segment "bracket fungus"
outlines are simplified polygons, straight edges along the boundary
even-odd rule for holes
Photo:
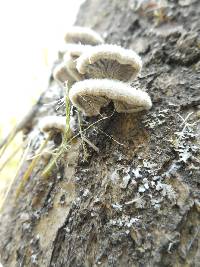
[[[77,60],[77,64],[76,66],[79,73],[83,74],[87,78],[107,78],[119,80],[127,82],[135,79],[140,72],[142,67],[142,61],[139,55],[130,49],[126,49],[122,47],[117,45],[104,44],[96,46],[90,48],[92,49],[87,49]]]
[[[61,62],[63,63],[61,63],[55,67],[54,71],[53,72],[53,77],[55,80],[63,85],[66,82],[68,82],[68,86],[71,86],[75,81],[75,80],[72,76],[67,68],[65,63]]]
[[[76,66],[76,59],[72,58],[69,53],[66,53],[64,57],[64,63],[67,69],[68,73],[70,73],[70,75],[75,81],[79,81],[83,79],[85,77],[77,71]]]
[[[42,132],[47,134],[47,140],[46,138],[47,143],[45,148],[42,154],[44,158],[44,159],[48,160],[50,156],[52,156],[53,151],[61,144],[63,139],[66,127],[66,118],[64,117],[59,116],[55,116],[51,115],[53,116],[47,116],[42,119],[41,120],[39,124],[39,128]]]
[[[67,44],[65,45],[64,50],[65,51],[64,62],[56,68],[53,76],[55,80],[62,83],[67,80],[70,87],[74,82],[74,81],[78,81],[82,79],[83,75],[79,74],[76,68],[76,64],[75,60],[88,48],[94,45],[102,44],[104,42],[100,35],[94,31],[88,28],[76,26],[73,27],[68,29],[68,30],[65,36],[65,40]]]
[[[72,80],[69,92],[69,98],[74,106],[78,108],[87,116],[95,116],[99,114],[102,107],[106,106],[112,101],[117,112],[122,112],[131,113],[150,109],[152,105],[150,97],[147,93],[139,89],[133,88],[130,84],[137,76],[140,72],[142,67],[142,61],[139,55],[130,49],[126,49],[118,45],[105,44],[102,38],[94,31],[88,28],[75,26],[68,30],[65,36],[66,46],[66,52],[64,56],[64,63],[60,67],[60,71],[53,76],[58,80],[63,81],[68,75]]]
[[[66,43],[73,43],[77,44],[82,43],[80,44],[96,45],[104,43],[104,41],[100,35],[91,29],[86,27],[75,26],[73,27],[68,29],[67,33],[66,33],[64,38]]]
[[[67,47],[67,51],[64,56],[63,59],[67,69],[70,74],[75,80],[75,81],[79,81],[83,79],[84,79],[84,75],[80,74],[77,69],[76,66],[76,62],[78,58],[83,53],[90,49],[93,46],[88,45],[74,44],[68,44]]]
[[[80,109],[86,116],[95,116],[99,114],[101,108],[107,106],[112,100],[114,103],[114,105],[117,112],[124,112],[129,113],[141,111],[150,109],[152,105],[151,100],[148,94],[140,89],[136,89],[132,87],[128,84],[120,81],[115,80],[103,79],[90,79],[77,82],[73,85],[69,93],[69,97],[73,105]]]
[[[41,131],[49,133],[60,132],[62,134],[64,134],[66,126],[66,118],[63,116],[45,116],[41,121],[39,125],[39,127],[41,130]]]

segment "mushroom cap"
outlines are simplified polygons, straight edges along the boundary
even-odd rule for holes
[[[123,81],[127,82],[135,79],[140,72],[142,67],[142,61],[140,57],[137,53],[132,50],[123,48],[121,46],[115,45],[105,44],[92,47],[84,52],[82,54],[77,60],[77,69],[81,74],[85,74],[86,78],[109,78]]]
[[[66,43],[74,43],[78,44],[79,43],[83,44],[96,45],[104,43],[104,42],[101,36],[96,32],[91,29],[86,27],[75,26],[73,27],[68,29],[67,33],[66,33],[64,38]]]
[[[72,44],[67,44],[66,49],[67,51],[64,56],[63,59],[69,73],[73,78],[75,81],[79,81],[85,78],[84,75],[80,74],[77,69],[76,66],[76,61],[77,59],[82,53],[87,51],[87,50],[91,49],[92,46],[90,45]]]
[[[64,57],[64,63],[66,67],[68,72],[72,78],[76,81],[80,81],[81,80],[84,78],[84,75],[80,74],[78,71],[76,67],[76,57],[73,57],[69,54],[71,53],[66,53]]]
[[[47,116],[42,119],[41,120],[39,124],[39,129],[40,127],[41,131],[46,132],[57,131],[63,133],[65,132],[66,124],[66,118],[63,116]]]
[[[70,73],[67,68],[65,63],[60,63],[60,64],[56,66],[53,72],[53,78],[57,81],[63,84],[63,83],[67,81],[70,87],[75,81],[75,80]]]
[[[64,57],[66,53],[70,53],[71,56],[75,56],[76,58],[80,56],[86,49],[89,49],[93,46],[91,45],[76,43],[65,43],[64,46],[59,49],[59,53],[60,53],[62,58],[64,58]]]
[[[69,93],[69,97],[73,105],[80,109],[86,116],[95,116],[99,114],[101,108],[108,105],[110,101],[113,101],[116,111],[119,112],[131,113],[150,109],[152,105],[151,99],[147,93],[139,89],[136,89],[125,83],[120,81],[115,80],[103,79],[88,79],[75,83],[71,88]]]

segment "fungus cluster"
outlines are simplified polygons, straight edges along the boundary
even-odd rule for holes
[[[66,125],[66,122],[65,117],[57,116],[47,116],[41,120],[40,123],[39,128],[40,128],[42,132],[49,134],[51,131],[53,129],[58,132],[62,132],[60,133],[64,134]]]
[[[79,27],[74,27],[65,34],[66,47],[66,51],[63,62],[55,70],[53,75],[56,80],[62,84],[66,81],[68,82],[69,90],[69,98],[74,106],[83,112],[87,116],[95,116],[99,114],[102,107],[106,106],[112,101],[117,112],[122,112],[131,113],[150,109],[152,105],[149,95],[145,92],[130,85],[132,81],[136,79],[142,68],[142,62],[140,56],[131,50],[123,48],[117,45],[105,44],[102,38],[97,33],[90,29]]]
[[[140,72],[142,67],[142,61],[138,54],[131,50],[117,45],[105,44],[101,36],[89,28],[74,27],[65,34],[65,53],[63,56],[63,61],[54,69],[53,76],[56,81],[63,86],[67,81],[68,93],[66,100],[66,117],[52,116],[44,118],[41,122],[40,126],[40,130],[47,136],[47,140],[50,140],[54,147],[60,144],[58,152],[48,164],[42,175],[47,176],[59,158],[66,149],[69,138],[71,136],[70,117],[70,110],[69,99],[73,105],[81,111],[87,116],[96,116],[101,113],[101,108],[106,107],[112,101],[116,111],[122,113],[131,113],[150,109],[152,105],[149,95],[145,92],[130,85],[136,78]],[[82,136],[83,140],[89,144],[97,153],[99,149],[88,140]]]
[[[79,56],[85,51],[95,45],[103,44],[103,40],[99,34],[98,34],[94,31],[88,28],[75,26],[68,30],[64,38],[66,43],[65,48],[65,54],[63,63],[59,64],[55,69],[53,73],[53,76],[55,80],[62,84],[66,81],[68,82],[68,86],[71,87],[73,84],[75,82],[83,79],[84,77],[77,71],[76,66],[76,61]]]
[[[63,62],[56,67],[53,73],[54,79],[62,85],[67,82],[69,89],[69,98],[73,105],[83,112],[87,116],[97,116],[100,112],[102,108],[107,106],[112,101],[117,112],[122,113],[122,112],[129,113],[137,112],[150,109],[152,105],[149,95],[145,92],[131,86],[131,82],[136,79],[142,68],[142,61],[138,54],[131,50],[117,45],[105,44],[100,35],[90,29],[82,27],[73,27],[67,31],[65,38],[65,54],[63,58]],[[40,125],[41,130],[53,139],[59,133],[63,140],[64,132],[65,134],[66,121],[66,117],[50,116],[43,119]]]

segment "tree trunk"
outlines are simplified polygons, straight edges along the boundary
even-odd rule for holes
[[[99,148],[99,154],[87,145],[88,159],[84,160],[81,138],[77,138],[70,150],[65,153],[52,174],[47,179],[41,178],[41,171],[46,164],[43,158],[34,168],[30,178],[16,197],[16,191],[19,186],[20,180],[30,164],[30,160],[23,164],[7,198],[1,217],[0,243],[1,261],[4,267],[25,266],[117,266],[200,266],[200,185],[199,181],[200,169],[199,136],[200,102],[200,40],[199,36],[200,22],[200,1],[189,0],[169,1],[163,6],[155,1],[140,1],[122,0],[87,0],[81,7],[76,24],[90,27],[102,34],[108,43],[118,44],[137,51],[143,59],[143,69],[139,80],[141,88],[148,91],[152,99],[153,107],[149,112],[141,112],[137,114],[115,114],[99,122],[100,117],[84,118],[86,125],[97,122],[85,132],[87,139]],[[29,149],[29,156],[34,155],[43,137],[37,127],[37,121],[46,114],[64,114],[64,109],[56,110],[55,105],[43,106],[44,103],[54,101],[62,96],[62,90],[51,80],[49,87],[41,99],[38,111],[32,123],[32,128],[25,138],[31,135],[33,141]],[[75,113],[76,128],[78,128],[77,118]]]

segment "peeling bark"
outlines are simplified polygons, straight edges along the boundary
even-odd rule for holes
[[[39,175],[46,164],[45,159],[41,160],[17,198],[15,193],[21,178],[30,163],[24,163],[7,199],[1,218],[0,227],[0,245],[1,261],[4,267],[23,266],[195,266],[200,266],[200,185],[199,181],[200,169],[199,137],[200,101],[200,43],[199,30],[200,1],[168,1],[165,7],[154,6],[153,12],[150,5],[153,1],[138,1],[139,5],[135,5],[136,1],[102,0],[87,0],[81,7],[76,24],[93,28],[103,35],[108,43],[114,43],[136,50],[142,57],[144,65],[139,81],[141,87],[151,95],[154,107],[147,113],[143,112],[136,114],[115,114],[104,120],[97,122],[100,118],[84,118],[84,127],[96,122],[86,133],[87,139],[99,148],[99,154],[88,146],[88,160],[84,161],[81,139],[77,138],[72,147],[63,156],[51,176],[46,180]],[[60,108],[57,112],[55,105],[45,107],[41,105],[35,116],[32,129],[29,133],[35,138],[29,153],[35,152],[44,137],[37,131],[37,121],[44,115],[59,114],[64,116],[64,109]],[[50,102],[62,96],[63,92],[52,80],[40,103]],[[112,114],[112,105],[104,111],[104,115]],[[78,128],[76,113],[74,113],[76,132]]]

